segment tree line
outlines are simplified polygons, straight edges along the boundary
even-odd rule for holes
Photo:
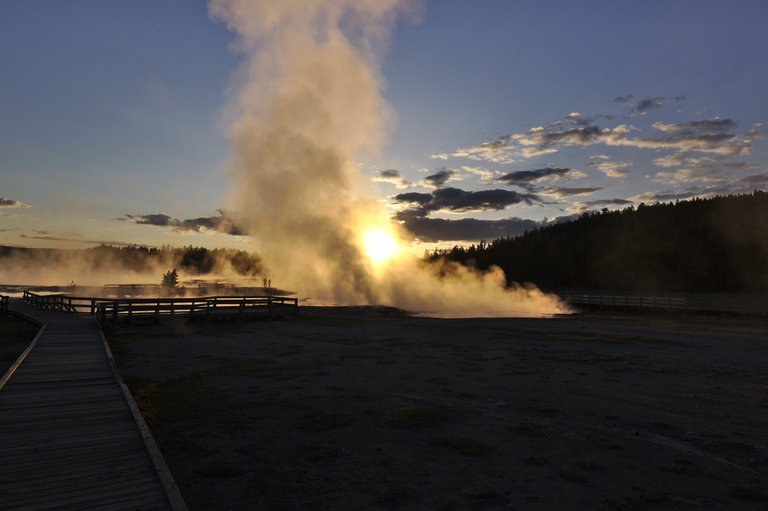
[[[750,194],[721,196],[668,203],[642,204],[615,211],[588,212],[571,221],[544,226],[515,237],[502,238],[465,247],[458,246],[428,254],[429,261],[443,258],[485,270],[494,264],[503,269],[509,282],[531,282],[548,289],[580,288],[623,291],[684,291],[723,292],[768,290],[768,192],[755,191]]]
[[[232,271],[237,275],[250,277],[262,274],[264,269],[261,258],[256,254],[241,250],[222,248],[211,249],[191,246],[181,247],[163,246],[158,248],[134,245],[126,246],[99,245],[95,247],[74,250],[25,248],[0,246],[0,261],[21,258],[41,266],[64,266],[76,260],[78,265],[93,270],[125,270],[141,273],[154,271],[158,268],[176,268],[188,275],[201,275],[221,273]]]

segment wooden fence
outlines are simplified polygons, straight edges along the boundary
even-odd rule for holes
[[[677,297],[635,296],[599,295],[577,294],[563,294],[559,296],[569,304],[580,307],[605,309],[606,310],[637,310],[664,311],[668,312],[675,311],[688,311],[687,298]]]
[[[110,299],[91,297],[80,297],[57,294],[53,295],[40,295],[25,290],[23,297],[25,302],[37,308],[75,313],[95,314],[102,325],[108,321],[114,324],[120,319],[125,319],[129,322],[136,318],[144,318],[180,315],[194,315],[208,317],[212,315],[237,315],[242,316],[246,314],[270,312],[285,312],[292,313],[298,311],[298,298],[279,296],[225,296],[181,298],[177,297],[159,298],[130,298]]]
[[[154,318],[162,316],[189,315],[204,317],[229,315],[234,316],[244,316],[248,314],[280,312],[285,313],[295,313],[298,309],[298,298],[294,298],[278,296],[218,296],[214,297],[170,298],[145,298],[106,300],[97,304],[97,318],[103,324],[109,321],[115,325],[119,319],[124,319],[129,322],[139,318]]]
[[[97,304],[107,299],[102,298],[74,296],[59,294],[42,295],[27,291],[23,291],[23,301],[37,308],[47,310],[55,310],[69,312],[84,312],[92,315],[96,313],[97,309]]]

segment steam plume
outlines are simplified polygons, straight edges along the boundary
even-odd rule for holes
[[[419,9],[417,4],[403,0],[325,0],[317,3],[300,0],[210,0],[210,16],[221,21],[238,36],[238,46],[246,58],[236,103],[237,118],[232,127],[234,199],[245,216],[246,229],[259,241],[259,249],[279,285],[340,303],[383,303],[419,309],[438,309],[447,292],[461,299],[461,303],[478,302],[468,308],[486,308],[486,301],[511,303],[512,297],[499,284],[498,275],[479,276],[467,270],[453,269],[440,279],[432,270],[419,268],[415,261],[401,259],[383,268],[374,268],[361,249],[361,233],[370,226],[387,224],[385,213],[368,191],[355,162],[376,152],[386,140],[392,118],[392,111],[382,96],[382,82],[378,69],[378,55],[398,15]],[[542,295],[535,305],[518,306],[549,312],[560,310],[556,300]]]

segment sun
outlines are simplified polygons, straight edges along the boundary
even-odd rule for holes
[[[364,248],[368,256],[375,265],[379,265],[393,257],[398,252],[398,243],[393,233],[385,228],[377,227],[367,229],[363,236],[363,242]]]

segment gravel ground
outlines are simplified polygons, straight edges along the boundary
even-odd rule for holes
[[[124,375],[151,428],[191,510],[277,510],[650,509],[767,509],[768,475],[768,320],[664,315],[582,315],[544,319],[438,319],[413,317],[391,308],[303,308],[296,318],[266,318],[248,321],[176,322],[121,327],[106,334]]]

